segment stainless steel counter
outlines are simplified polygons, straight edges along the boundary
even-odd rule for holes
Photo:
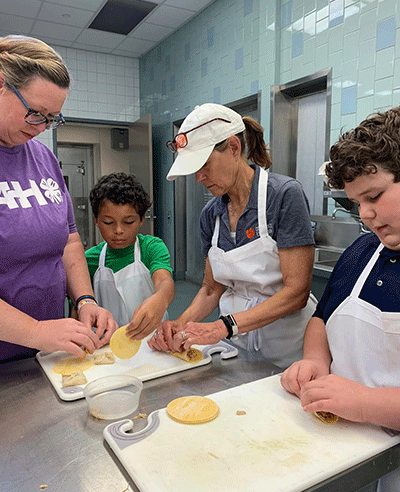
[[[46,492],[122,492],[137,489],[104,440],[102,434],[104,427],[111,422],[96,420],[90,416],[84,399],[70,402],[65,402],[59,399],[36,360],[27,359],[12,363],[0,364],[0,492],[31,492],[40,491],[40,485],[47,485]],[[138,411],[148,414],[157,409],[165,407],[172,399],[189,394],[207,395],[280,372],[277,368],[267,363],[258,355],[240,351],[239,356],[229,360],[221,360],[218,354],[214,355],[212,363],[173,375],[145,382]],[[308,491],[355,491],[399,464],[399,449],[394,448],[333,479]]]

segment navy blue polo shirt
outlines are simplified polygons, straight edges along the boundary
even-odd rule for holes
[[[267,190],[267,200],[266,213],[269,236],[277,242],[277,249],[313,245],[314,241],[309,212],[309,203],[301,185],[297,180],[289,177],[269,172]],[[225,251],[229,251],[259,238],[258,215],[258,188],[260,172],[260,166],[250,164],[255,172],[248,202],[243,213],[237,222],[236,231],[236,243],[231,236],[227,204],[229,197],[225,195],[221,197],[215,197],[208,202],[203,209],[200,218],[200,228],[203,252],[207,256],[215,226],[216,216],[220,215],[220,231],[218,239],[218,247]]]
[[[320,301],[317,306],[314,316],[322,319],[326,323],[333,312],[350,294],[356,282],[374,253],[380,244],[378,237],[373,233],[369,233],[358,238],[342,255],[338,261],[328,281],[326,288]],[[400,312],[400,251],[389,250],[386,246],[381,252],[360,293],[360,298],[385,312]]]

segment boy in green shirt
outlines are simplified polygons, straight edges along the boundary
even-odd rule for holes
[[[97,302],[103,307],[111,311],[119,326],[127,325],[127,335],[134,339],[142,339],[154,331],[167,315],[166,311],[174,296],[174,284],[171,273],[170,256],[167,247],[160,238],[138,234],[139,230],[144,221],[145,214],[151,204],[148,194],[134,176],[123,173],[114,173],[102,177],[90,192],[90,200],[95,223],[105,241],[85,252]]]

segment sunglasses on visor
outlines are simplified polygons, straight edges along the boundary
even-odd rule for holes
[[[187,134],[204,126],[214,121],[222,121],[227,123],[231,123],[230,121],[222,118],[215,118],[195,127],[185,132],[178,133],[173,140],[166,143],[167,148],[173,153],[177,152],[179,148],[185,148],[188,144]]]

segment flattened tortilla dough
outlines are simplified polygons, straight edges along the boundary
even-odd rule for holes
[[[328,412],[320,411],[318,411],[313,413],[316,417],[326,424],[330,424],[328,425],[335,424],[338,420],[338,416],[332,413]]]
[[[138,351],[141,345],[141,340],[132,340],[126,336],[126,325],[116,330],[112,336],[109,345],[111,350],[115,356],[121,359],[128,359],[134,356]]]
[[[87,370],[93,366],[93,361],[87,358],[81,358],[76,357],[64,359],[59,362],[53,367],[53,371],[57,374],[66,375],[76,372],[79,370],[83,371]]]
[[[82,371],[83,370],[79,370],[70,374],[63,374],[62,377],[62,387],[67,387],[72,386],[83,385],[87,383],[87,380],[85,376]]]
[[[94,355],[94,364],[97,365],[114,364],[115,362],[115,358],[113,353],[111,352],[103,352],[103,353],[96,355]]]
[[[201,351],[197,349],[192,348],[187,351],[179,352],[171,352],[171,354],[175,357],[179,358],[190,363],[196,363],[202,360],[203,360],[203,355]]]
[[[208,398],[199,396],[185,396],[171,401],[167,406],[167,412],[170,417],[178,422],[186,424],[199,424],[208,422],[216,418],[219,413],[219,407],[214,401]]]

